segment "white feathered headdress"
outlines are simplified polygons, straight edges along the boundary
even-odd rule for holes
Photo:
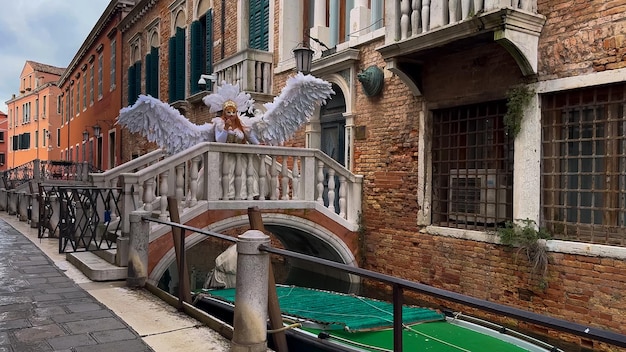
[[[209,112],[214,113],[223,110],[224,104],[229,101],[233,101],[237,108],[237,110],[240,114],[251,113],[254,101],[248,93],[239,90],[238,86],[229,84],[223,81],[221,86],[217,86],[215,93],[207,95],[202,100],[209,108]]]

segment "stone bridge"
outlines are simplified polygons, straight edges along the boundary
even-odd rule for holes
[[[315,149],[212,143],[206,142],[175,155],[167,155],[161,150],[157,150],[105,172],[89,174],[91,183],[75,186],[109,195],[105,197],[80,196],[66,203],[82,203],[82,198],[93,198],[92,205],[81,205],[85,210],[84,222],[97,225],[106,218],[108,230],[117,234],[115,258],[109,260],[119,267],[119,275],[123,275],[128,262],[128,235],[130,231],[129,214],[134,211],[143,211],[160,220],[170,220],[167,197],[178,199],[180,222],[195,228],[222,233],[233,233],[248,227],[248,209],[253,206],[261,211],[265,228],[272,233],[283,248],[355,266],[361,205],[362,177],[352,173],[322,152]],[[34,227],[41,222],[37,194],[43,191],[31,182],[16,188],[0,190],[0,209],[16,215]],[[149,281],[155,284],[175,259],[171,227],[151,222],[149,246]],[[189,248],[207,238],[204,234],[186,233],[186,247]],[[46,219],[54,224],[59,222],[59,199],[51,204],[53,219]],[[96,225],[83,227],[83,235],[88,232]]]

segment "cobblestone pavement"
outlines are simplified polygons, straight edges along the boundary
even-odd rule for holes
[[[126,352],[153,351],[130,326],[61,271],[44,252],[26,237],[5,221],[0,218],[0,352],[37,352],[41,351],[104,352]]]

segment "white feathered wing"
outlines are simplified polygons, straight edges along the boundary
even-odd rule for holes
[[[273,101],[263,105],[266,111],[253,117],[242,117],[242,123],[251,129],[260,141],[270,145],[279,145],[290,139],[311,117],[318,106],[324,104],[334,92],[330,83],[326,81],[311,75],[304,75],[300,72],[288,79],[280,94]]]
[[[127,128],[130,132],[142,134],[149,142],[154,142],[169,153],[175,154],[199,143],[210,141],[215,141],[214,131],[214,127],[212,123],[207,123],[200,125],[191,122],[174,108],[168,104],[148,95],[139,95],[137,101],[131,106],[121,109],[117,119],[117,123]]]

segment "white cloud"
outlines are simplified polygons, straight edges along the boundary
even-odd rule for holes
[[[18,94],[20,79],[19,77],[26,61],[30,60],[59,67],[67,67],[82,44],[108,5],[110,0],[5,0],[2,4],[3,22],[0,28],[0,111],[7,113],[6,101],[11,99],[13,94]]]

